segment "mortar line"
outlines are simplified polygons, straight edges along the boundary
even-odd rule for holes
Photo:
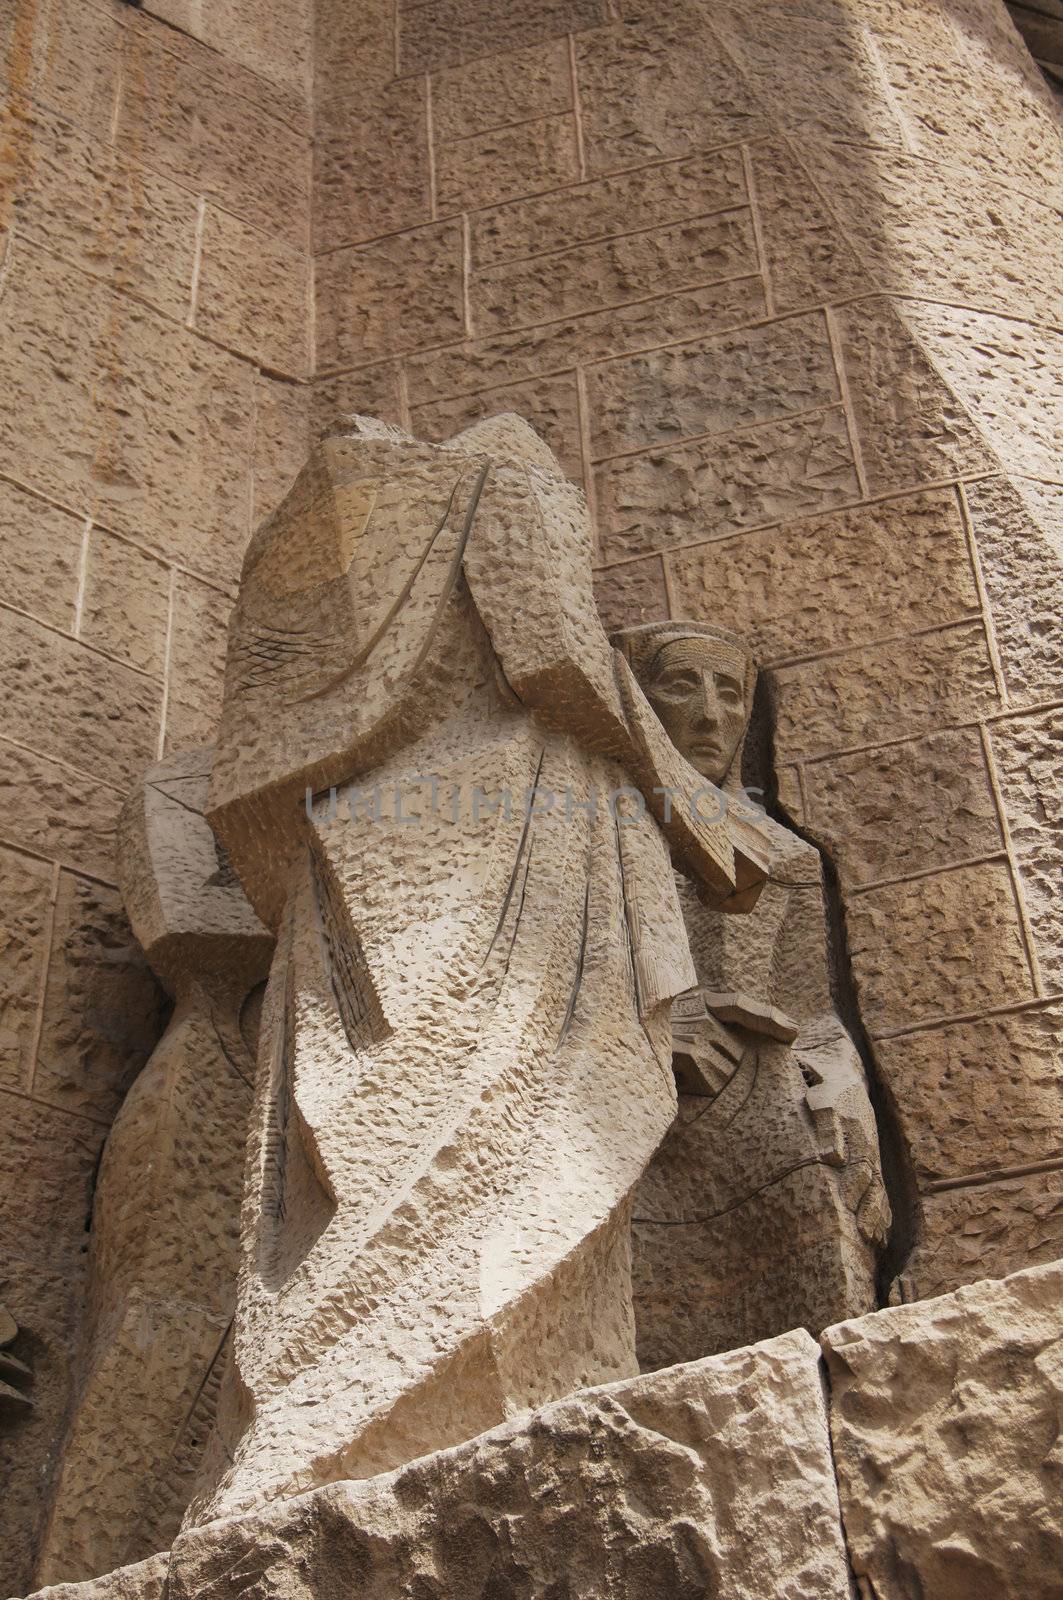
[[[660,553],[658,557],[661,567],[668,616],[668,620],[677,620],[677,610],[672,575],[669,568],[669,562],[664,554]]]
[[[431,73],[427,71],[424,75],[425,93],[425,124],[427,151],[427,167],[428,177],[430,222],[438,220],[436,159],[434,144],[434,123]]]
[[[409,433],[413,433],[412,426],[408,376],[405,362],[400,359],[397,364],[397,381],[400,416],[403,428]]]
[[[168,602],[167,627],[164,654],[162,693],[157,751],[157,760],[162,760],[164,755],[167,718],[169,705],[171,666],[176,590],[176,571],[171,568]]]
[[[899,1028],[879,1031],[872,1035],[873,1041],[877,1043],[918,1033],[937,1030],[996,1017],[1021,1014],[1027,1011],[1042,1008],[1048,1004],[1063,1000],[1063,993],[1049,993],[1045,995],[971,1011],[954,1013],[942,1013]]]
[[[592,570],[594,557],[599,547],[599,535],[595,478],[591,456],[590,433],[590,416],[585,377],[581,366],[577,364],[574,370],[580,443],[581,466],[592,531]]]
[[[108,888],[117,888],[115,880],[89,870],[77,862],[68,859],[62,856],[50,855],[31,846],[0,834],[0,848],[12,853],[49,866],[57,865],[62,870]]]
[[[834,400],[800,411],[780,413],[776,416],[735,425],[721,431],[691,435],[675,440],[658,441],[594,458],[595,466],[610,466],[616,462],[683,449],[695,445],[722,440],[786,423],[802,420],[842,409],[841,402]]]
[[[90,542],[93,520],[91,516],[85,517],[79,554],[78,574],[74,605],[74,614],[72,636],[76,639],[80,639],[87,579]]]
[[[207,201],[201,194],[198,201],[196,226],[195,230],[193,262],[189,295],[189,307],[185,325],[189,330],[193,330],[198,306],[198,292],[202,261],[202,253]]]
[[[110,1120],[96,1117],[71,1107],[55,1104],[14,1085],[4,1084],[0,1086],[0,1094],[9,1094],[19,1099],[55,1112],[65,1116],[69,1116],[105,1130],[111,1126]]]
[[[38,760],[52,763],[80,779],[87,779],[104,787],[123,797],[127,791],[109,780],[87,772],[60,757],[46,753],[15,739],[6,733],[0,733],[0,743],[6,744]]]
[[[824,315],[828,336],[828,340],[845,418],[851,453],[862,499],[867,501],[869,488],[848,378],[834,314],[831,308],[825,306]]]
[[[88,639],[77,635],[40,616],[4,600],[0,600],[0,611],[31,622],[53,635],[75,643],[92,654],[117,665],[151,683],[157,684],[159,680],[157,675],[144,668],[139,667]]]
[[[774,298],[762,225],[749,146],[742,145],[740,152],[760,276],[763,287],[766,317],[774,318]]]
[[[1007,854],[1004,848],[977,856],[944,861],[939,864],[890,877],[881,878],[858,884],[847,884],[846,894],[853,898],[883,889],[915,882],[944,873],[968,869],[972,867],[996,863],[1007,863]]]
[[[580,181],[584,183],[587,179],[587,170],[576,54],[574,35],[570,32],[567,37],[569,71],[575,139]]]
[[[1063,1169],[1063,1154],[1040,1161],[1008,1168],[993,1168],[949,1178],[929,1181],[921,1186],[922,1194],[935,1194],[966,1187],[974,1187]]]
[[[58,861],[53,861],[48,905],[43,930],[43,956],[39,981],[39,990],[29,1051],[29,1067],[26,1089],[27,1096],[31,1095],[36,1076],[38,1054],[42,1037],[48,983],[51,969],[51,960],[61,868]]]
[[[462,280],[464,325],[466,338],[474,337],[471,306],[471,229],[468,211],[461,213],[462,229]]]
[[[1009,697],[997,640],[995,627],[989,602],[968,498],[963,483],[959,481],[955,487],[969,560],[982,613],[988,649],[998,694],[1003,707],[1009,707]]]
[[[1031,978],[1036,995],[1044,995],[1045,988],[1036,945],[1023,891],[1021,874],[1017,860],[990,735],[984,722],[979,722],[979,733],[986,771],[998,816],[998,821],[1008,864],[1013,897],[1021,931]]]

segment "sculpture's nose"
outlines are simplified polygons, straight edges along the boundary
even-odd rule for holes
[[[720,709],[714,673],[709,672],[701,673],[699,686],[696,696],[694,719],[698,727],[715,729],[719,725]]]

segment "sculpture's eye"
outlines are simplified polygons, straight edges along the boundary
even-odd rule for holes
[[[733,679],[720,676],[717,680],[718,695],[721,701],[728,706],[738,707],[742,705],[743,698],[741,686]]]
[[[676,670],[671,672],[666,672],[656,681],[655,690],[659,693],[678,696],[694,692],[698,685],[698,675],[690,670]]]

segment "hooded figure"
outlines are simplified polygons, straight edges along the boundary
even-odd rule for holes
[[[620,653],[610,648],[593,605],[587,508],[538,437],[516,417],[500,417],[433,447],[369,419],[352,418],[318,447],[283,504],[251,541],[231,626],[210,816],[254,906],[279,937],[264,1007],[246,1187],[232,1379],[193,1520],[232,1513],[336,1479],[370,1476],[483,1431],[515,1411],[637,1370],[630,1282],[630,1198],[675,1113],[670,1003],[696,983],[672,871],[677,862],[712,902],[743,910],[764,878],[756,835],[689,803],[703,780],[673,746]]]
[[[820,860],[815,848],[747,803],[741,788],[742,750],[757,681],[754,659],[743,642],[715,624],[668,622],[628,629],[612,636],[672,741],[708,784],[721,786],[735,830],[744,818],[756,819],[769,848],[767,883],[749,917],[726,917],[688,878],[677,881],[698,983],[672,1006],[674,1061],[679,1090],[679,1116],[638,1187],[634,1209],[634,1283],[639,1357],[644,1370],[690,1360],[804,1325],[811,1331],[874,1308],[876,1267],[891,1216],[881,1177],[876,1124],[859,1055],[832,1003]]]

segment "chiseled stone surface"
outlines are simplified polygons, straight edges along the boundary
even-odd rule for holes
[[[1063,711],[1057,710],[994,721],[991,736],[1003,800],[1031,929],[1043,978],[1049,992],[1057,992],[1063,980],[1063,908],[1059,895],[1063,858]]]
[[[656,1600],[663,1595],[690,1600],[712,1593],[756,1600],[777,1592],[797,1600],[849,1600],[849,1581],[827,1433],[827,1418],[816,1344],[797,1331],[746,1349],[637,1379],[590,1389],[379,1478],[330,1485],[246,1519],[214,1522],[180,1537],[172,1555],[167,1593],[171,1600],[229,1600],[236,1582],[246,1600],[321,1600],[335,1592],[379,1600],[415,1593],[427,1600],[474,1600],[492,1593],[528,1599],[562,1593],[576,1600]],[[42,1591],[49,1600],[156,1600],[159,1568],[149,1563],[99,1583]]]
[[[1063,646],[1057,621],[1063,610],[1063,490],[1058,486],[1034,486],[994,477],[969,485],[965,491],[998,646],[1003,676],[1013,703],[1020,704],[1058,698],[1063,685]]]
[[[318,368],[324,369],[362,364],[375,358],[459,339],[466,333],[463,302],[463,232],[461,220],[450,220],[385,237],[367,245],[334,251],[319,258],[316,285]]]
[[[572,86],[567,41],[561,38],[507,52],[500,52],[432,74],[433,119],[436,133],[442,141],[460,140],[498,128],[566,112],[572,105]]]
[[[976,1283],[944,1298],[903,1306],[829,1328],[822,1336],[830,1377],[832,1436],[847,1543],[854,1570],[877,1600],[969,1600],[977,1594],[1008,1600],[1057,1597],[1063,1589],[1063,1498],[1060,1494],[1059,1414],[1063,1398],[1063,1266],[1057,1263],[992,1282]]]
[[[920,1178],[931,1181],[992,1170],[1007,1170],[1057,1159],[1063,1149],[1063,1014],[1058,1003],[1044,1002],[1034,1007],[973,1022],[958,1022],[877,1042],[876,1058],[898,1104],[905,1108],[905,1130],[912,1159]]]
[[[577,181],[580,175],[575,123],[571,114],[564,114],[472,136],[454,143],[439,142],[436,161],[437,204],[443,213],[486,206],[514,196],[547,190]]]
[[[1063,1259],[1063,1173],[1054,1161],[1049,1169],[942,1190],[924,1195],[921,1204],[924,1216],[922,1236],[905,1263],[898,1287],[906,1301],[943,1294],[986,1277],[1002,1278],[1012,1271],[1016,1260],[1033,1266]]]

